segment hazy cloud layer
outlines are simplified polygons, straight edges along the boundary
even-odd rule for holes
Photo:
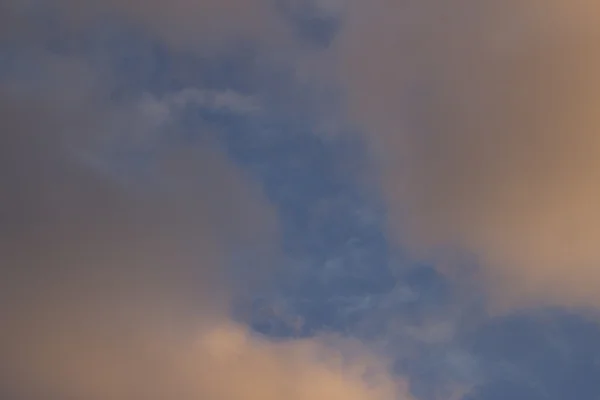
[[[277,217],[257,186],[211,141],[177,143],[175,115],[168,115],[158,122],[135,100],[115,100],[110,97],[111,80],[94,66],[76,57],[54,56],[41,50],[33,71],[4,75],[0,83],[0,180],[2,203],[0,207],[0,317],[4,324],[0,336],[0,392],[7,398],[35,398],[121,400],[152,398],[249,400],[256,399],[332,399],[381,400],[402,397],[406,391],[388,374],[386,365],[356,343],[347,343],[331,337],[276,343],[254,336],[230,317],[229,304],[238,284],[228,263],[230,255],[245,251],[248,268],[257,268],[252,256],[277,253]],[[171,130],[174,140],[152,148],[148,162],[123,175],[104,158],[108,146],[133,145],[144,151],[145,139],[151,142],[159,129]],[[269,270],[235,271],[245,288]]]
[[[291,39],[291,30],[277,10],[277,2],[270,0],[171,0],[50,0],[42,3],[17,0],[7,0],[3,7],[13,17],[24,17],[21,22],[28,21],[25,17],[51,11],[63,28],[73,29],[74,33],[79,32],[94,24],[109,21],[127,24],[130,27],[141,28],[154,37],[175,47],[196,50],[223,50],[223,45],[239,42],[266,45],[284,44]]]
[[[576,305],[600,305],[597,288],[600,283],[600,160],[600,80],[597,73],[600,66],[600,8],[592,1],[473,1],[445,2],[436,0],[403,2],[380,0],[372,2],[351,2],[342,32],[335,45],[351,113],[373,139],[373,148],[383,167],[383,183],[389,203],[392,230],[422,258],[457,249],[476,255],[485,267],[483,274],[495,298],[500,302],[553,303]]]
[[[96,329],[83,333],[60,332],[63,336],[47,337],[27,349],[36,353],[25,353],[30,364],[18,371],[24,375],[12,375],[13,382],[22,383],[20,395],[67,398],[114,399],[130,400],[139,398],[216,399],[246,400],[259,399],[278,399],[284,396],[293,399],[354,399],[359,400],[408,398],[381,369],[380,365],[364,354],[355,354],[358,358],[348,363],[344,354],[317,340],[293,341],[275,343],[252,335],[243,327],[229,322],[225,322],[183,332],[174,332],[164,324],[161,330],[128,331],[116,338],[112,329]],[[352,344],[352,349],[356,353],[357,346]],[[370,373],[374,379],[364,378]]]

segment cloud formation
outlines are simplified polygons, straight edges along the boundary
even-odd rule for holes
[[[178,145],[176,140],[152,148],[150,162],[123,174],[104,157],[107,143],[118,147],[124,143],[144,144],[144,138],[152,141],[154,129],[177,129],[175,122],[159,125],[135,104],[110,99],[110,80],[83,60],[43,55],[33,80],[4,75],[0,83],[0,219],[0,318],[4,323],[0,335],[0,392],[4,398],[122,400],[155,398],[227,400],[324,399],[387,400],[408,394],[387,371],[385,364],[358,344],[330,338],[315,338],[298,341],[276,342],[257,337],[231,318],[228,305],[240,284],[250,286],[252,277],[268,274],[268,270],[257,270],[252,255],[270,254],[277,240],[277,217],[260,190],[215,144],[208,141]],[[244,250],[249,270],[236,270],[233,280],[229,255]]]
[[[243,327],[231,322],[225,322],[182,334],[169,331],[128,332],[117,339],[112,329],[82,333],[61,332],[61,337],[46,337],[42,345],[37,341],[28,349],[29,365],[18,372],[26,374],[26,381],[19,375],[12,375],[13,382],[23,382],[19,395],[62,398],[121,399],[153,398],[250,400],[257,399],[277,400],[284,396],[295,400],[318,399],[348,399],[357,400],[410,398],[400,392],[393,380],[379,370],[378,364],[362,354],[352,364],[345,361],[342,353],[317,340],[293,341],[275,343],[252,335]],[[364,378],[368,374],[374,374],[374,379]],[[109,334],[109,340],[100,336]]]
[[[506,304],[556,304],[600,306],[597,288],[600,283],[600,116],[597,109],[600,102],[600,8],[592,1],[472,1],[446,2],[435,0],[402,2],[379,0],[370,3],[351,2],[335,47],[351,114],[364,127],[372,141],[374,153],[381,161],[384,185],[390,210],[392,230],[420,257],[456,249],[475,255],[484,266],[483,276],[497,302]]]

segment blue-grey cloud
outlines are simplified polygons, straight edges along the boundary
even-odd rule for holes
[[[486,360],[481,371],[486,378],[465,398],[471,400],[480,399],[491,400],[509,397],[516,399],[542,399],[551,400],[574,396],[583,399],[592,399],[597,397],[600,390],[596,377],[599,369],[598,359],[600,338],[597,321],[580,316],[554,310],[529,312],[493,320],[479,326],[463,338],[473,353]]]

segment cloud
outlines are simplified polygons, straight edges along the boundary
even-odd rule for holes
[[[173,111],[178,111],[184,109],[189,106],[194,106],[216,112],[226,112],[234,114],[255,114],[260,112],[262,107],[259,99],[254,96],[246,95],[230,90],[218,91],[204,90],[196,88],[186,88],[179,91],[165,95],[161,98],[157,98],[150,94],[146,94],[141,98],[140,105],[141,111],[151,116],[159,123],[167,121]]]
[[[600,8],[591,1],[510,2],[465,0],[451,3],[434,0],[407,2],[381,0],[367,3],[352,1],[344,18],[343,29],[334,46],[351,115],[369,134],[374,154],[381,162],[383,183],[391,215],[391,230],[419,257],[429,257],[452,250],[474,254],[484,266],[482,275],[497,304],[556,304],[600,306],[600,251],[597,244],[600,240],[600,120],[597,108],[600,100],[600,80],[596,71],[600,66]]]
[[[268,269],[237,270],[233,280],[228,256],[248,248],[247,268],[256,268],[251,255],[276,252],[277,222],[274,211],[257,186],[213,143],[207,141],[178,145],[176,140],[154,148],[144,174],[120,175],[94,160],[91,154],[102,160],[106,142],[118,147],[132,134],[158,129],[156,121],[130,103],[110,100],[109,81],[77,59],[41,57],[39,80],[3,78],[0,89],[0,183],[2,202],[0,208],[0,318],[3,322],[0,338],[0,392],[6,398],[84,398],[92,400],[128,400],[152,398],[248,400],[257,399],[336,399],[377,400],[410,398],[403,387],[390,375],[384,362],[357,343],[326,337],[275,342],[254,335],[230,317],[229,306],[239,286],[249,287],[254,277],[268,274]]]
[[[345,361],[343,353],[334,350],[327,344],[314,339],[302,341],[272,342],[252,335],[244,328],[229,321],[188,332],[184,335],[170,332],[145,332],[106,341],[99,334],[115,333],[110,330],[99,331],[78,338],[68,334],[54,340],[50,348],[53,352],[35,345],[29,348],[37,352],[32,355],[34,368],[26,370],[29,384],[21,394],[35,397],[40,395],[97,399],[175,398],[180,399],[229,399],[233,400],[278,399],[284,396],[297,400],[314,399],[395,399],[404,395],[396,389],[394,382],[375,368],[379,365],[361,354],[359,360],[349,363]],[[377,374],[374,379],[364,378],[368,373]]]
[[[268,0],[153,0],[146,1],[137,0],[50,0],[44,4],[44,10],[51,10],[60,16],[62,22],[75,29],[85,28],[91,24],[108,20],[123,22],[131,26],[143,29],[152,36],[179,48],[198,50],[221,50],[221,46],[231,42],[255,41],[262,44],[270,44],[283,43],[290,38],[291,31],[277,11],[275,2]],[[31,3],[28,8],[18,0],[9,0],[7,8],[14,9],[20,8],[35,12],[39,11],[39,4]]]

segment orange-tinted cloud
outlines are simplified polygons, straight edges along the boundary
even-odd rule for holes
[[[337,350],[323,340],[315,339],[274,342],[252,335],[243,327],[227,321],[197,327],[188,331],[174,330],[166,324],[155,330],[147,329],[122,331],[123,325],[109,325],[88,330],[53,330],[41,335],[13,364],[20,368],[10,378],[14,382],[22,381],[20,395],[52,397],[126,400],[151,397],[156,398],[248,400],[276,400],[284,396],[294,400],[323,399],[379,400],[410,399],[403,388],[387,374],[383,365],[354,343],[348,345],[353,355],[345,355],[343,350]]]
[[[352,116],[363,125],[372,140],[374,153],[382,162],[383,182],[390,209],[392,230],[416,253],[426,257],[456,249],[476,255],[484,266],[483,276],[496,300],[501,303],[600,305],[597,288],[600,283],[600,118],[598,111],[600,100],[600,7],[593,1],[472,1],[446,2],[435,0],[403,2],[380,0],[372,2],[351,2],[344,29],[335,46]]]

